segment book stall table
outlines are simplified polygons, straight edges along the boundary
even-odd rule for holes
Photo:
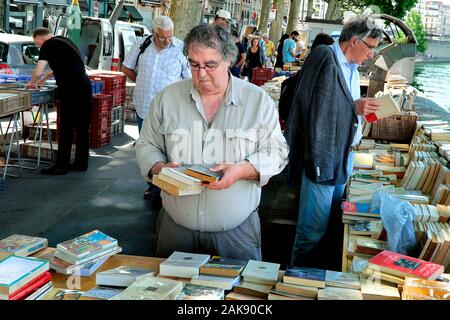
[[[49,106],[53,104],[54,100],[54,87],[28,90],[24,88],[24,83],[6,83],[0,85],[0,95],[7,97],[18,96],[15,100],[11,101],[6,105],[4,104],[0,113],[0,117],[6,116],[10,116],[10,122],[5,133],[5,138],[11,127],[11,136],[5,163],[4,173],[4,177],[7,175],[7,170],[8,166],[13,167],[19,167],[19,175],[8,174],[14,177],[20,177],[23,169],[37,169],[41,161],[42,137],[44,126],[44,117],[47,125],[47,136],[50,146],[53,159],[53,150],[51,134],[49,126]],[[33,106],[39,106],[33,121],[33,126],[40,129],[35,131],[34,142],[38,140],[37,153],[37,164],[32,167],[23,165],[23,161],[36,161],[32,159],[21,158],[21,150],[18,125],[20,120],[19,114],[24,112],[32,109]],[[17,149],[17,164],[9,164],[11,157],[11,148],[14,143]],[[3,147],[6,148],[6,139],[3,139]]]
[[[152,270],[156,275],[159,271],[159,263],[166,259],[163,258],[149,257],[117,254],[108,258],[104,264],[90,276],[88,277],[72,275],[66,275],[52,271],[52,278],[53,286],[56,288],[86,292],[96,287],[96,273],[99,272],[123,266],[147,269]],[[36,253],[33,256],[38,258],[43,255],[54,252],[57,249],[49,247]]]

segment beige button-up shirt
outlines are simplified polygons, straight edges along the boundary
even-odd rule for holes
[[[261,194],[261,187],[267,183],[270,177],[281,172],[288,162],[288,147],[279,125],[278,114],[273,101],[262,89],[247,82],[231,76],[224,100],[210,125],[207,121],[199,92],[194,86],[191,79],[183,80],[171,85],[161,92],[151,103],[148,116],[144,118],[143,126],[135,147],[137,159],[143,177],[148,180],[148,175],[153,165],[160,161],[166,162],[173,161],[185,165],[201,164],[208,167],[221,163],[237,163],[248,160],[260,175],[260,181],[239,180],[227,189],[215,190],[204,188],[201,194],[177,197],[162,192],[163,207],[176,223],[189,229],[211,232],[230,230],[240,225],[259,205]]]

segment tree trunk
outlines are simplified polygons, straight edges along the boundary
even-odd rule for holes
[[[268,26],[269,14],[271,7],[271,0],[262,0],[262,3],[260,15],[258,28],[262,33],[266,33],[268,30]]]
[[[325,18],[331,20],[339,18],[341,16],[340,9],[340,5],[339,0],[329,0],[326,14]]]
[[[170,13],[170,17],[174,23],[174,35],[178,38],[182,40],[184,39],[186,35],[194,26],[198,25],[201,21],[202,14],[204,9],[204,0],[172,0],[171,3]]]
[[[297,28],[299,17],[300,8],[301,0],[291,0],[289,12],[289,16],[288,23],[286,30],[286,33],[289,34],[293,31],[297,29]]]
[[[270,39],[276,44],[277,41],[281,38],[282,34],[282,25],[284,9],[284,0],[274,0],[273,5],[273,6],[276,11],[276,16],[275,20],[273,20],[271,24],[270,35]]]
[[[306,16],[307,18],[311,18],[314,12],[313,7],[314,1],[312,0],[308,0],[307,7],[307,12]]]

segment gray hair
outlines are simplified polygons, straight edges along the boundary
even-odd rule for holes
[[[348,21],[344,26],[342,30],[339,38],[339,42],[345,42],[350,40],[354,36],[360,39],[369,38],[381,40],[383,37],[383,31],[381,27],[377,24],[374,18],[368,15],[364,15],[362,16],[358,16]]]
[[[229,32],[221,26],[202,24],[191,29],[184,40],[184,46],[183,51],[186,56],[190,48],[209,48],[217,50],[222,56],[223,60],[234,63],[236,59],[238,51],[236,46]]]
[[[153,21],[152,26],[152,30],[155,31],[161,30],[165,31],[173,29],[174,24],[171,18],[167,16],[157,16]]]

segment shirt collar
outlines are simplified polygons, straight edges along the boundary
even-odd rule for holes
[[[237,103],[238,99],[238,91],[236,88],[237,83],[238,79],[232,75],[230,71],[228,71],[229,76],[229,80],[227,88],[224,99],[224,103],[227,107],[232,105],[237,106],[240,105]],[[198,90],[194,85],[192,80],[192,84],[190,92],[191,98],[195,101],[200,101],[200,94]]]
[[[332,49],[336,54],[338,60],[341,65],[345,65],[353,69],[355,69],[359,66],[357,64],[351,63],[348,62],[339,44],[339,41],[337,41],[333,44],[329,46],[332,48]]]

